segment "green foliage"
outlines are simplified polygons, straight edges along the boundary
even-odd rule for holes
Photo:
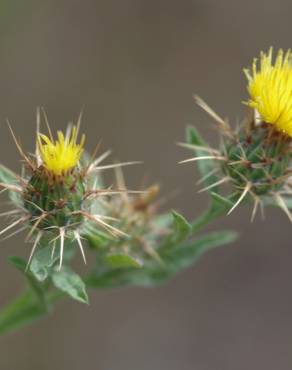
[[[3,308],[0,314],[0,334],[8,333],[29,324],[50,312],[57,301],[69,297],[80,303],[89,303],[87,289],[106,289],[131,286],[154,287],[170,280],[183,270],[190,267],[205,253],[213,249],[233,242],[237,237],[236,233],[229,231],[212,232],[202,236],[197,233],[233,206],[235,197],[225,197],[219,193],[219,188],[215,187],[209,192],[210,198],[209,208],[195,220],[188,222],[185,217],[175,211],[159,215],[155,214],[152,208],[156,208],[152,202],[158,188],[154,186],[142,196],[114,197],[107,201],[107,207],[99,199],[89,200],[86,210],[92,214],[99,214],[110,223],[111,230],[117,230],[123,232],[119,236],[97,227],[95,223],[83,220],[81,228],[79,220],[73,219],[77,224],[87,255],[90,251],[95,257],[95,263],[92,268],[83,278],[69,267],[70,262],[80,247],[69,232],[66,236],[64,245],[63,266],[59,269],[61,247],[58,235],[48,232],[37,247],[30,264],[18,257],[10,257],[10,263],[22,273],[27,283],[27,288],[21,296]],[[59,188],[54,190],[42,189],[47,185],[38,178],[39,191],[46,194],[44,199],[38,197],[37,193],[33,193],[33,204],[25,205],[29,212],[37,212],[36,217],[39,216],[36,205],[51,212],[60,194],[69,201],[66,205],[70,212],[63,217],[58,212],[58,220],[64,225],[71,224],[70,214],[75,206],[80,206],[80,194],[84,195],[83,185],[78,194]],[[205,160],[198,163],[200,172],[206,186],[210,185],[219,180],[214,174],[217,164],[212,160]],[[195,128],[187,127],[187,143],[193,146],[196,155],[207,155],[201,147],[208,147]],[[0,181],[6,184],[18,185],[18,177],[3,166],[0,166]],[[93,178],[87,178],[86,186],[90,188],[103,183],[99,175],[94,174]],[[18,206],[23,204],[23,199],[16,193],[10,190],[11,200]],[[88,165],[88,160],[84,157],[84,161],[84,166]]]
[[[33,293],[39,304],[39,306],[45,310],[47,310],[47,305],[45,297],[45,292],[44,288],[30,271],[27,271],[27,264],[24,260],[20,258],[15,256],[10,256],[9,259],[10,263],[16,267],[25,277],[29,285],[31,292]]]
[[[0,164],[0,182],[2,182],[4,184],[11,185],[13,186],[18,185],[18,179],[16,174],[12,171],[3,165]],[[21,197],[18,193],[12,191],[8,191],[10,200],[16,205],[22,205],[23,203]]]
[[[199,149],[199,147],[205,148],[209,148],[209,145],[203,139],[196,128],[192,126],[188,126],[186,130],[186,140],[187,144],[195,146],[194,148],[198,147],[198,149],[193,149],[196,157],[206,156],[211,154],[202,149]],[[201,177],[205,179],[203,183],[206,187],[212,185],[217,182],[219,178],[213,174],[218,167],[217,163],[212,159],[208,159],[206,160],[198,161],[197,165],[200,173]],[[216,192],[218,189],[218,187],[212,187],[212,191]]]
[[[32,292],[28,290],[13,301],[8,304],[1,310],[0,315],[0,335],[7,334],[12,332],[32,323],[50,313],[52,307],[55,302],[62,298],[62,294],[58,291],[50,292],[46,293],[46,300],[48,308],[43,307],[36,298]]]
[[[130,267],[139,268],[143,266],[143,263],[137,259],[129,255],[120,253],[118,254],[107,254],[105,257],[106,263],[112,268],[128,268]]]
[[[63,266],[61,270],[59,271],[55,269],[52,274],[52,281],[55,287],[61,291],[67,294],[74,299],[83,303],[88,303],[88,297],[85,285],[82,279],[76,273],[72,271],[69,267]]]
[[[18,269],[24,276],[28,284],[27,291],[5,307],[0,313],[0,334],[4,334],[20,328],[47,314],[50,310],[50,303],[47,297],[46,289],[27,269],[27,263],[19,257],[14,256],[9,258],[10,263]]]
[[[108,266],[97,264],[96,268],[88,277],[86,281],[89,286],[96,288],[111,288],[129,285],[146,286],[148,287],[157,285],[165,282],[176,275],[180,271],[190,266],[205,252],[216,247],[233,242],[237,237],[236,233],[228,231],[209,234],[200,238],[188,241],[188,235],[190,235],[192,226],[180,215],[176,212],[172,212],[173,222],[173,232],[156,248],[157,258],[151,258],[144,260],[143,268],[138,269],[132,266],[128,266],[128,268],[117,266],[113,269]]]
[[[191,230],[191,226],[185,218],[181,215],[175,211],[172,211],[173,220],[174,226],[174,230],[172,235],[171,236],[171,243],[173,244],[178,243],[186,239],[190,234]]]
[[[52,271],[53,267],[55,263],[58,259],[58,257],[55,253],[52,257],[52,247],[48,245],[48,246],[45,247],[36,252],[29,267],[31,273],[34,275],[35,279],[41,282],[45,281],[50,275]]]
[[[44,308],[39,305],[34,296],[30,292],[26,292],[10,303],[0,312],[0,334],[6,334],[15,330],[22,328],[22,327],[31,323],[37,319],[45,315],[47,312]]]

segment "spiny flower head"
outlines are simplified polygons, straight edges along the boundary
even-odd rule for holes
[[[9,190],[11,197],[16,208],[3,213],[18,218],[0,232],[0,236],[19,225],[22,225],[20,231],[26,229],[29,231],[26,240],[33,240],[33,246],[28,263],[28,267],[36,249],[43,242],[52,247],[52,256],[54,255],[55,247],[59,245],[59,269],[62,265],[64,248],[67,240],[69,244],[76,240],[85,262],[85,256],[82,245],[81,238],[86,227],[91,224],[93,228],[104,230],[104,237],[113,238],[128,237],[125,233],[109,223],[112,219],[102,213],[99,205],[101,197],[105,205],[109,202],[109,197],[131,192],[127,190],[115,190],[104,187],[101,176],[101,171],[138,162],[128,162],[105,165],[100,165],[103,160],[109,156],[110,151],[105,152],[96,158],[96,150],[92,156],[83,153],[85,135],[77,144],[81,115],[76,126],[69,126],[65,135],[60,131],[57,132],[57,139],[54,140],[48,123],[49,136],[44,135],[37,132],[36,151],[33,155],[26,154],[21,147],[18,140],[9,126],[16,145],[25,164],[21,176],[15,174],[2,166],[0,170],[0,187]],[[37,116],[38,128],[40,123],[39,110]]]
[[[39,133],[37,139],[38,143],[38,147],[41,159],[46,170],[54,175],[59,176],[66,173],[70,170],[76,166],[80,159],[83,149],[85,138],[83,134],[79,144],[77,144],[78,130],[76,126],[73,126],[73,128],[69,128],[65,137],[62,131],[57,132],[58,139],[56,140],[47,136]]]
[[[214,196],[219,195],[220,202],[223,208],[230,206],[229,214],[245,199],[255,202],[252,214],[253,220],[259,207],[269,203],[279,206],[288,216],[292,222],[292,217],[285,200],[288,195],[292,195],[291,186],[291,177],[292,173],[291,164],[292,157],[291,144],[291,137],[279,131],[271,129],[271,124],[264,122],[258,122],[256,115],[248,114],[239,126],[235,130],[230,126],[228,121],[223,119],[215,112],[200,98],[196,98],[196,103],[215,120],[221,136],[221,144],[218,149],[212,148],[204,142],[195,128],[191,127],[187,129],[187,142],[180,145],[195,151],[196,155],[180,163],[187,163],[193,161],[200,162],[199,170],[203,176],[199,182],[207,185],[200,192],[210,190]],[[222,184],[229,184],[232,191],[227,199],[222,198],[221,188]]]
[[[251,72],[248,68],[244,70],[246,76],[248,80],[248,90],[250,98],[247,104],[258,112],[262,120],[266,123],[272,124],[276,130],[284,133],[292,138],[292,54],[290,49],[285,54],[280,48],[273,63],[273,50],[271,47],[269,51],[266,55],[263,51],[260,56],[260,61],[259,66],[257,59],[254,59]]]

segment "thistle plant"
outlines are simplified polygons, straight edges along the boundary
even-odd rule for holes
[[[158,211],[161,201],[159,185],[155,184],[141,190],[128,190],[122,167],[140,162],[130,162],[103,164],[111,151],[99,154],[99,146],[91,156],[85,149],[85,134],[79,135],[81,116],[75,125],[69,125],[65,133],[58,131],[55,138],[44,114],[48,135],[40,132],[40,111],[37,115],[36,148],[34,154],[27,154],[11,128],[11,133],[23,163],[21,175],[16,174],[4,166],[0,165],[0,186],[10,197],[11,209],[2,211],[1,216],[7,217],[10,222],[0,231],[0,235],[6,238],[21,232],[25,233],[24,241],[33,244],[25,260],[16,255],[8,259],[23,274],[27,282],[27,287],[24,293],[0,312],[0,333],[5,333],[18,328],[50,312],[55,302],[68,296],[82,303],[89,303],[87,289],[122,287],[132,285],[145,286],[154,286],[166,281],[184,268],[189,267],[198,256],[208,249],[232,242],[236,236],[235,232],[225,231],[192,238],[192,225],[181,215],[174,211],[162,213]],[[90,268],[85,266],[85,276],[81,277],[71,266],[76,253],[80,255],[85,263],[90,258]],[[104,170],[114,170],[115,178],[114,184],[106,185],[103,176]]]
[[[59,130],[55,136],[45,117],[47,134],[40,133],[40,111],[37,115],[36,145],[35,154],[28,154],[21,146],[11,128],[11,132],[23,164],[21,175],[16,174],[3,165],[0,165],[0,186],[9,197],[12,208],[1,213],[11,221],[0,233],[5,238],[24,232],[24,241],[33,244],[25,259],[15,256],[9,258],[10,263],[22,273],[27,283],[24,293],[0,311],[0,334],[7,333],[48,314],[59,300],[70,297],[79,302],[89,303],[87,290],[133,286],[154,287],[169,280],[182,270],[190,266],[205,252],[213,248],[233,242],[237,235],[232,231],[209,232],[202,235],[203,229],[221,215],[230,213],[245,202],[252,204],[252,220],[259,209],[269,205],[281,208],[291,221],[291,167],[292,107],[292,63],[290,50],[285,54],[280,50],[273,62],[273,53],[271,48],[268,54],[261,53],[260,63],[255,59],[251,69],[243,70],[247,78],[249,98],[245,103],[248,110],[246,117],[237,128],[220,117],[200,98],[196,97],[196,102],[214,119],[221,138],[219,148],[212,148],[202,139],[195,127],[188,127],[186,131],[186,143],[180,144],[195,153],[194,157],[187,159],[183,163],[196,162],[200,170],[202,191],[208,192],[211,201],[205,212],[190,222],[175,210],[161,212],[160,186],[156,183],[143,189],[135,190],[128,189],[122,167],[140,162],[130,162],[103,164],[111,152],[100,153],[99,145],[91,156],[85,148],[86,136],[80,133],[80,117],[75,125],[69,125],[65,133]],[[90,260],[82,277],[72,263],[76,253],[80,255],[85,263]],[[105,170],[114,170],[115,183],[108,185],[103,175]]]
[[[211,148],[201,140],[193,128],[192,135],[187,144],[181,145],[196,151],[196,156],[182,162],[201,161],[208,161],[204,164],[200,164],[201,168],[205,168],[203,181],[206,185],[203,190],[210,190],[211,194],[227,205],[229,214],[244,200],[253,204],[251,220],[253,220],[259,207],[263,210],[264,205],[275,205],[281,208],[292,222],[290,210],[291,206],[291,177],[292,171],[291,163],[292,113],[292,74],[291,53],[290,49],[285,54],[280,49],[273,63],[273,52],[272,47],[267,54],[262,52],[260,56],[260,63],[255,59],[251,69],[244,69],[248,84],[249,101],[243,103],[250,108],[245,118],[239,126],[234,128],[217,114],[199,97],[195,97],[197,102],[214,120],[220,134],[221,143],[218,149]],[[229,185],[227,193],[222,190],[223,184]]]

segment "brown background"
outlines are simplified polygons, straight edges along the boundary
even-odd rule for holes
[[[178,166],[177,162],[189,154],[176,146],[175,142],[183,140],[185,123],[195,123],[211,142],[216,142],[216,135],[207,116],[193,103],[192,94],[199,93],[221,114],[235,120],[243,115],[244,109],[240,102],[246,98],[245,81],[241,71],[261,49],[271,46],[287,48],[291,45],[291,1],[184,0],[180,1],[153,0],[63,0],[39,1],[1,0],[0,5],[0,119],[1,123],[0,152],[1,161],[15,170],[19,169],[19,158],[5,124],[7,116],[28,151],[33,149],[36,105],[44,105],[54,128],[64,128],[69,120],[75,119],[81,108],[85,107],[83,125],[89,150],[102,138],[104,148],[114,148],[114,159],[144,161],[144,166],[126,169],[130,187],[137,187],[146,172],[153,181],[159,181],[165,194],[180,190],[180,195],[169,201],[169,207],[176,207],[190,218],[199,214],[206,204],[206,196],[196,194],[195,181],[198,177],[193,165]],[[249,223],[251,209],[244,208],[215,224],[217,228],[237,228],[243,236],[238,243],[208,254],[197,264],[165,286],[154,289],[135,289],[93,292],[90,307],[70,302],[60,304],[54,314],[40,322],[19,332],[0,339],[0,370],[88,369],[109,370],[276,370],[290,370],[292,366],[292,288],[292,228],[284,215],[276,210],[268,210],[265,223],[258,218],[253,224]],[[13,254],[29,255],[29,248],[20,237],[1,243],[0,305],[5,305],[23,286],[23,279],[7,262],[6,257]]]

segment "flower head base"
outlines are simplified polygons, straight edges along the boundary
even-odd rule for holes
[[[52,137],[48,138],[47,136],[42,134],[38,134],[37,141],[38,139],[38,147],[41,159],[43,163],[44,168],[50,173],[56,176],[60,176],[66,173],[75,167],[78,163],[80,159],[83,149],[85,138],[83,134],[79,145],[77,142],[78,130],[76,126],[73,126],[73,128],[69,128],[66,136],[59,130],[57,134],[58,138],[55,142]]]
[[[252,72],[248,69],[243,70],[248,80],[248,90],[250,98],[247,104],[258,112],[262,121],[273,125],[276,130],[282,132],[292,138],[292,54],[290,49],[284,54],[283,50],[279,50],[275,59],[274,64],[272,58],[273,51],[271,47],[267,54],[262,52],[260,56],[260,64],[258,69],[257,59],[253,60]]]

